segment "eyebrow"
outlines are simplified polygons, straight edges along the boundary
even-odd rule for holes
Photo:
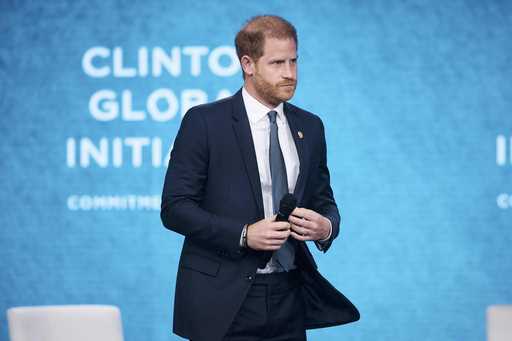
[[[277,58],[271,59],[270,58],[269,63],[279,62],[280,61],[285,61],[289,59],[292,60],[297,60],[298,58],[298,56],[296,56],[292,58]]]

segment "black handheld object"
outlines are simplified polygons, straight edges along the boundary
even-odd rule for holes
[[[279,209],[275,221],[288,221],[288,219],[292,211],[296,208],[297,202],[297,200],[293,194],[289,193],[288,193],[283,196],[283,197],[280,202]]]
[[[295,208],[297,204],[297,200],[293,194],[288,193],[284,195],[280,202],[279,209],[277,213],[275,221],[287,221],[291,213]],[[264,268],[269,261],[273,253],[272,251],[265,251],[261,253],[261,261],[258,268]],[[292,239],[289,240],[293,241]]]

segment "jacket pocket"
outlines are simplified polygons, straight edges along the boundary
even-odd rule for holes
[[[184,253],[181,259],[180,263],[180,267],[192,270],[194,270],[213,277],[217,276],[220,266],[219,262],[201,255],[193,253]]]

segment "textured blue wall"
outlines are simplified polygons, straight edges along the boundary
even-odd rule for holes
[[[310,332],[310,340],[324,340],[485,340],[485,307],[497,303],[512,303],[512,201],[510,143],[512,136],[512,50],[512,4],[507,1],[402,1],[238,2],[100,1],[34,2],[1,1],[0,8],[0,122],[1,207],[0,222],[0,312],[17,305],[98,303],[118,305],[122,310],[126,341],[179,339],[170,334],[174,281],[182,238],[162,228],[155,203],[141,202],[133,209],[88,209],[90,196],[144,197],[159,196],[166,167],[153,165],[151,148],[169,150],[179,124],[185,90],[200,89],[212,101],[223,88],[234,92],[242,85],[240,72],[224,77],[207,65],[213,49],[232,45],[233,37],[247,17],[270,12],[284,16],[296,25],[299,33],[300,76],[298,90],[292,102],[322,116],[326,127],[332,183],[344,220],[341,235],[328,254],[316,256],[322,272],[361,309],[362,320],[354,324]],[[94,59],[94,67],[113,66],[113,48],[122,48],[125,68],[137,66],[140,47],[181,50],[181,74],[152,76],[141,77],[90,77],[81,65],[86,52],[99,45],[107,48],[111,57]],[[127,121],[120,116],[106,121],[97,120],[88,107],[95,92],[110,88],[119,103],[123,89],[131,92],[133,110],[142,111],[143,120]],[[161,88],[170,90],[177,96],[177,116],[161,122],[152,119],[145,103],[152,93]],[[82,139],[99,150],[101,137],[105,139],[107,165],[79,163],[88,154],[78,147]],[[200,58],[201,71],[194,77],[191,58],[182,52],[193,46],[205,46],[209,52]],[[140,166],[133,166],[134,143],[144,142]],[[115,167],[113,144],[120,143],[123,161]],[[6,317],[0,319],[0,341],[7,340]],[[218,60],[224,70],[231,64],[228,55]],[[166,111],[166,101],[160,99],[157,110]]]

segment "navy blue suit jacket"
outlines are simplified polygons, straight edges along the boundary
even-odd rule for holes
[[[239,90],[233,97],[191,108],[184,117],[174,143],[163,189],[161,217],[165,227],[185,236],[177,276],[174,307],[174,333],[196,341],[215,341],[223,338],[246,296],[258,267],[264,267],[270,253],[239,248],[242,227],[264,218],[262,194],[254,146],[249,123],[241,93]],[[284,109],[299,155],[300,169],[294,193],[298,200],[298,206],[311,209],[330,219],[333,228],[330,240],[324,244],[324,252],[338,235],[340,218],[332,193],[326,159],[326,148],[323,124],[319,117],[285,102]],[[319,274],[314,260],[305,242],[299,242],[296,257],[296,262],[301,272],[304,283],[303,292],[306,304],[306,329],[317,328],[352,322],[359,319],[359,313],[352,303]],[[304,138],[299,137],[299,130]]]

